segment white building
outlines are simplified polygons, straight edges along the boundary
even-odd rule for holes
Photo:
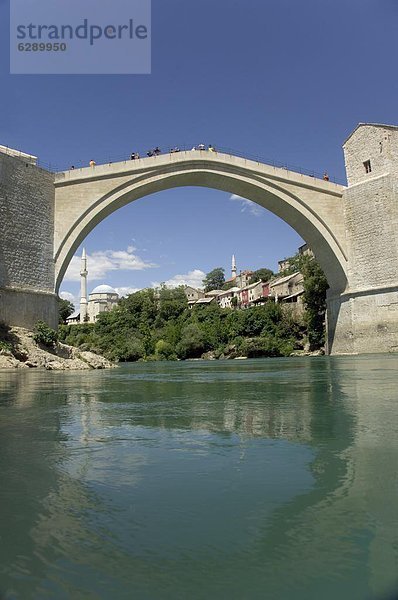
[[[240,290],[240,288],[236,286],[225,291],[220,293],[217,298],[219,304],[221,308],[231,308],[233,307],[233,303],[232,301],[234,297],[237,297],[238,293]]]
[[[118,304],[119,296],[115,289],[108,285],[102,284],[93,289],[89,296],[87,310],[88,322],[95,322],[101,313],[110,311]]]

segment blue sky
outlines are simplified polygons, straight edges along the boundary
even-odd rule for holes
[[[396,0],[239,0],[202,0],[199,4],[182,0],[152,0],[152,75],[127,76],[9,76],[8,23],[8,2],[0,0],[1,57],[0,84],[0,143],[29,152],[62,168],[94,159],[99,163],[158,145],[163,149],[182,144],[208,143],[283,161],[345,179],[341,144],[358,122],[397,123],[398,79],[396,75],[398,7]],[[139,288],[163,281],[200,281],[200,273],[219,265],[229,269],[232,252],[236,254],[239,268],[276,267],[277,260],[293,253],[301,242],[299,236],[275,216],[216,191],[199,188],[183,188],[164,192],[138,201],[113,214],[90,234],[84,244],[89,255],[90,287],[104,282],[119,288]],[[61,289],[76,296],[78,289],[75,261]]]

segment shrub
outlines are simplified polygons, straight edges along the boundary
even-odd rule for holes
[[[58,336],[57,332],[50,327],[43,321],[38,321],[35,326],[34,333],[33,337],[36,342],[48,347],[53,347],[58,340]]]
[[[112,346],[104,352],[105,355],[109,360],[127,362],[134,362],[139,360],[145,356],[145,351],[144,346],[141,340],[137,338],[124,339],[120,338],[115,340]]]
[[[289,356],[294,348],[293,343],[289,340],[280,339],[274,336],[268,336],[266,337],[258,337],[247,339],[245,339],[242,345],[242,349],[244,353],[248,358],[271,357]]]
[[[198,324],[192,323],[187,325],[183,328],[181,340],[176,349],[178,357],[183,359],[192,358],[200,358],[203,353],[208,349],[206,346],[205,336]]]
[[[11,352],[12,350],[12,344],[8,342],[1,340],[0,341],[0,352],[2,351]]]
[[[161,339],[155,343],[155,356],[161,360],[170,360],[170,358],[174,355],[174,351],[172,345],[166,341],[162,339]]]

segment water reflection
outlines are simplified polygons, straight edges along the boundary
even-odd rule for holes
[[[129,598],[133,589],[137,597],[175,598],[192,597],[263,598],[265,588],[270,597],[287,598],[363,598],[389,590],[398,572],[398,514],[397,501],[398,418],[396,412],[396,357],[371,357],[253,361],[241,363],[203,363],[131,365],[112,372],[78,373],[9,372],[0,374],[0,444],[2,529],[0,589],[21,598]]]

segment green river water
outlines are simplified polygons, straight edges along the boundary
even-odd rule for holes
[[[240,361],[130,364],[111,371],[85,372],[4,371],[0,373],[0,599],[135,599],[233,599],[312,600],[385,598],[398,584],[398,356],[297,358]]]

